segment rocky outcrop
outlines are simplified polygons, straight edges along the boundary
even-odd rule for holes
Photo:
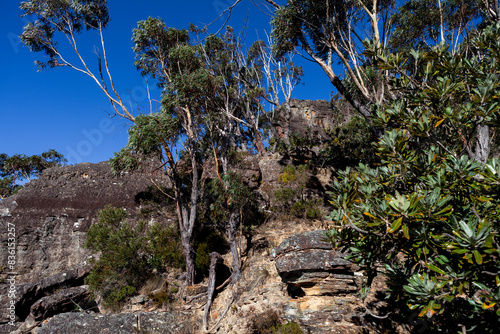
[[[312,333],[362,333],[364,329],[358,325],[359,321],[358,309],[361,303],[360,299],[355,296],[360,289],[363,281],[363,276],[356,265],[347,260],[345,254],[332,249],[332,245],[324,239],[324,231],[318,230],[297,234],[288,238],[272,251],[277,271],[286,285],[291,299],[284,307],[284,314],[289,320],[294,321],[305,327]]]
[[[57,295],[51,300],[56,301],[52,304],[64,303],[65,295],[58,293],[70,287],[84,286],[84,278],[88,273],[90,269],[90,265],[84,265],[80,267],[68,270],[50,277],[45,278],[37,282],[18,285],[16,294],[18,297],[16,304],[16,313],[20,319],[25,319],[29,314],[33,314],[33,318],[40,320],[40,316],[36,315],[40,311],[35,311],[35,315],[32,309],[36,302],[53,294]]]
[[[16,321],[30,320],[37,322],[47,316],[67,310],[68,300],[64,295],[76,298],[84,297],[84,293],[77,297],[73,293],[77,290],[71,290],[66,293],[56,294],[65,289],[82,286],[89,269],[87,262],[90,253],[84,246],[86,232],[91,224],[95,221],[98,211],[107,205],[125,208],[133,220],[139,207],[141,198],[147,198],[152,184],[147,173],[126,173],[120,177],[114,176],[108,163],[104,162],[97,164],[84,163],[77,165],[46,169],[39,178],[30,182],[15,195],[0,201],[0,225],[3,231],[7,231],[7,227],[13,228],[15,236],[15,264],[10,268],[3,267],[0,278],[0,309],[6,309],[10,302],[7,291],[11,288],[11,283],[15,285]],[[12,326],[6,325],[11,320],[6,312],[0,312],[0,324],[12,331]],[[3,232],[0,236],[0,247],[5,250],[8,246],[8,234]],[[1,252],[1,263],[7,263],[7,252]],[[55,293],[53,300],[46,298]],[[158,175],[155,182],[161,182]]]
[[[326,138],[326,134],[325,129],[332,128],[335,124],[332,108],[329,101],[323,100],[305,100],[291,99],[291,106],[290,129],[293,133],[300,134],[302,137],[308,135],[316,139],[321,140]]]

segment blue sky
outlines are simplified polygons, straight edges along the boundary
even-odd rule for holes
[[[64,154],[71,163],[106,161],[127,144],[127,130],[131,123],[118,117],[110,118],[111,108],[109,101],[89,77],[68,68],[58,68],[38,72],[34,61],[42,58],[43,54],[34,54],[21,44],[18,37],[27,21],[20,17],[19,0],[0,0],[2,7],[0,18],[0,63],[2,76],[0,83],[0,153],[36,155],[52,148]],[[214,20],[222,10],[231,4],[233,0],[194,0],[190,1],[146,0],[139,1],[125,0],[108,0],[111,20],[105,32],[105,37],[111,71],[121,97],[133,95],[140,106],[147,111],[146,82],[133,65],[134,57],[131,40],[132,30],[138,22],[150,16],[162,18],[169,27],[187,28],[190,22],[200,26]],[[248,16],[246,42],[250,43],[258,37],[265,38],[265,31],[270,32],[269,18],[248,0],[243,0],[233,11],[229,24],[238,32]],[[329,99],[332,86],[318,65],[295,57],[296,61],[304,67],[305,73],[302,84],[294,90],[294,97],[304,99]],[[89,65],[97,64],[92,51],[98,40],[95,34],[84,33],[80,41]],[[217,30],[223,21],[213,24],[213,31]]]

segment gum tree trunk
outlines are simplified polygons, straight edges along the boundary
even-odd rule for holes
[[[233,264],[233,272],[231,280],[233,284],[237,282],[241,276],[240,271],[240,264],[237,244],[236,240],[236,236],[237,232],[240,222],[240,216],[239,212],[232,211],[230,215],[227,229],[228,235],[228,239],[232,256]]]
[[[209,281],[207,293],[207,302],[205,306],[203,320],[203,327],[206,332],[207,330],[209,313],[213,300],[213,296],[215,291],[216,273],[216,267],[218,263],[223,259],[220,254],[216,252],[211,252],[210,255]]]

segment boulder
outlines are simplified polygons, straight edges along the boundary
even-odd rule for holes
[[[298,323],[307,328],[312,333],[363,333],[363,328],[357,325],[353,319],[358,318],[357,309],[362,303],[355,295],[360,290],[363,279],[358,266],[347,260],[345,254],[332,249],[332,245],[324,239],[324,231],[318,230],[294,235],[286,239],[277,247],[272,250],[276,268],[283,282],[287,284],[287,290],[291,299],[284,307],[285,316],[290,320]]]

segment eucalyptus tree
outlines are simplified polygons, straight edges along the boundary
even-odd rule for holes
[[[192,247],[192,237],[199,210],[201,166],[212,156],[215,163],[215,172],[225,189],[219,196],[232,191],[232,183],[226,178],[230,175],[229,156],[230,152],[237,149],[250,137],[259,152],[264,149],[258,126],[258,113],[259,87],[250,89],[242,83],[240,64],[236,60],[242,47],[234,39],[230,29],[222,36],[209,35],[200,40],[203,31],[191,25],[190,30],[170,28],[159,18],[150,18],[139,22],[133,33],[134,51],[136,55],[135,65],[142,75],[155,79],[162,90],[161,112],[137,116],[129,132],[129,144],[111,161],[115,170],[135,168],[141,164],[136,160],[142,156],[156,156],[159,166],[169,178],[173,189],[186,265],[188,283],[194,282],[194,253]],[[230,247],[233,255],[233,282],[239,278],[239,261],[235,237],[241,218],[241,211],[234,198],[226,198],[229,212],[223,219],[227,228]],[[243,132],[250,133],[246,139]]]
[[[45,169],[64,165],[67,161],[62,154],[53,149],[51,149],[41,154],[29,156],[22,154],[17,154],[10,156],[4,153],[0,154],[0,200],[11,195],[18,191],[21,187],[18,181],[28,181],[39,176]]]
[[[218,73],[225,78],[221,81],[225,88],[224,105],[220,108],[225,113],[228,121],[234,121],[236,125],[236,133],[249,133],[249,137],[258,153],[262,154],[266,152],[263,136],[263,129],[271,129],[272,135],[276,140],[280,140],[289,146],[290,124],[290,116],[291,112],[290,103],[295,86],[299,83],[303,73],[302,68],[293,63],[293,53],[288,54],[279,59],[275,58],[272,53],[270,38],[267,44],[261,40],[254,41],[248,50],[244,50],[244,43],[235,38],[232,28],[228,28],[225,34],[219,39],[220,49],[224,51],[226,62],[221,62],[217,60],[206,60],[218,69]],[[223,66],[225,70],[220,70]]]
[[[129,132],[129,144],[110,161],[115,171],[139,168],[143,157],[154,155],[160,163],[157,168],[165,172],[173,189],[187,270],[187,281],[190,285],[194,280],[194,268],[192,242],[192,235],[197,216],[197,207],[200,189],[200,167],[209,152],[210,140],[215,140],[213,147],[220,152],[217,156],[225,158],[230,147],[234,147],[246,137],[253,141],[260,152],[265,151],[259,132],[257,101],[260,97],[259,93],[251,94],[243,89],[242,80],[235,77],[240,68],[228,51],[236,48],[237,44],[223,43],[225,49],[218,49],[216,38],[209,38],[204,42],[191,40],[189,30],[167,28],[162,20],[150,18],[139,22],[133,33],[134,51],[136,55],[135,65],[142,75],[151,77],[156,80],[162,92],[161,111],[144,115],[134,116],[117,92],[110,69],[103,34],[110,20],[106,0],[82,1],[58,0],[34,0],[22,2],[20,6],[25,15],[35,19],[25,27],[20,39],[34,52],[43,52],[49,60],[36,62],[40,69],[49,68],[68,67],[87,75],[93,80],[109,99],[116,114],[133,122]],[[96,48],[98,63],[96,72],[90,68],[77,41],[77,35],[85,31],[97,31],[100,48]],[[63,42],[68,44],[74,56],[63,54]]]
[[[322,1],[300,0],[289,0],[285,5],[277,6],[272,21],[272,34],[275,52],[278,56],[295,49],[299,48],[303,50],[305,54],[318,64],[341,95],[365,118],[370,119],[371,113],[371,104],[379,104],[384,99],[386,92],[386,86],[383,82],[383,76],[366,72],[363,66],[369,60],[361,54],[366,46],[378,51],[386,44],[390,26],[389,17],[394,8],[396,1],[392,0],[370,1],[346,0],[328,0]],[[353,88],[340,78],[344,71]],[[369,31],[365,36],[361,33]],[[338,70],[337,64],[342,65]]]
[[[192,285],[195,275],[194,253],[192,243],[192,236],[196,221],[200,191],[200,167],[207,155],[204,144],[208,123],[209,115],[214,109],[214,102],[212,98],[215,94],[214,89],[218,88],[217,78],[211,75],[204,62],[202,47],[191,42],[190,31],[183,29],[168,28],[160,18],[149,18],[139,22],[133,33],[134,51],[136,55],[135,65],[142,75],[155,79],[162,90],[161,112],[137,116],[134,125],[129,129],[129,144],[112,159],[112,166],[117,170],[138,167],[137,154],[144,156],[156,156],[160,164],[157,168],[163,170],[170,180],[173,190],[182,245],[186,263],[187,283]]]
[[[219,78],[218,96],[216,100],[216,113],[219,123],[213,130],[219,133],[219,139],[228,139],[222,147],[227,153],[227,149],[239,147],[243,149],[247,149],[247,141],[250,141],[256,151],[260,154],[266,153],[262,131],[261,117],[264,112],[260,103],[263,93],[261,82],[262,76],[260,67],[253,60],[250,56],[246,57],[242,41],[237,40],[232,28],[228,27],[222,36],[208,35],[203,46],[205,56],[204,60],[212,75]],[[222,159],[224,172],[227,168],[227,162],[224,157],[228,155],[223,153]]]
[[[300,0],[289,0],[283,5],[279,5],[272,1],[266,1],[275,8],[274,16],[271,22],[273,26],[272,35],[275,42],[275,50],[278,56],[299,48],[321,67],[337,90],[368,122],[379,138],[382,130],[377,129],[373,122],[377,107],[398,96],[398,90],[391,86],[390,78],[393,74],[382,67],[372,66],[380,61],[379,57],[387,56],[389,47],[395,50],[409,49],[423,45],[429,48],[440,43],[450,45],[456,52],[459,41],[469,39],[471,34],[479,25],[498,21],[500,9],[498,0],[477,0],[471,1],[441,0],[411,0],[400,4],[393,0],[326,0],[322,1]],[[487,145],[489,140],[488,127],[484,124],[478,126],[476,136],[478,145],[483,146],[483,152],[474,157],[479,161],[483,161],[488,149]],[[341,79],[341,72],[345,73],[345,78]]]
[[[294,52],[290,52],[279,58],[275,57],[272,50],[273,41],[270,37],[267,44],[261,40],[254,42],[249,51],[247,59],[250,59],[257,64],[262,74],[262,88],[266,90],[262,97],[264,101],[268,103],[269,107],[263,114],[266,118],[273,132],[273,136],[277,141],[281,141],[286,147],[290,146],[290,137],[291,101],[294,88],[300,83],[303,72],[302,68],[293,62]],[[262,108],[266,109],[263,105]]]
[[[468,1],[446,0],[410,0],[401,5],[391,19],[391,27],[393,32],[390,37],[390,47],[394,50],[409,49],[414,48],[423,49],[425,48],[429,50],[432,46],[444,43],[451,46],[452,50],[456,52],[461,40],[468,39],[467,34],[476,27],[477,21],[482,21],[489,16],[486,4],[489,4],[489,0],[474,0]]]
[[[118,93],[110,70],[103,33],[109,22],[109,13],[106,0],[32,0],[21,2],[20,7],[24,16],[33,19],[24,28],[23,32],[20,36],[21,42],[33,52],[41,52],[49,59],[44,61],[36,60],[35,64],[41,69],[63,67],[71,68],[90,77],[97,85],[109,100],[116,114],[131,121],[135,121],[133,114],[128,108]],[[95,46],[95,51],[98,61],[98,69],[92,69],[83,55],[78,42],[78,35],[84,31],[97,31],[99,47]],[[62,45],[68,45],[73,54],[64,54]]]

